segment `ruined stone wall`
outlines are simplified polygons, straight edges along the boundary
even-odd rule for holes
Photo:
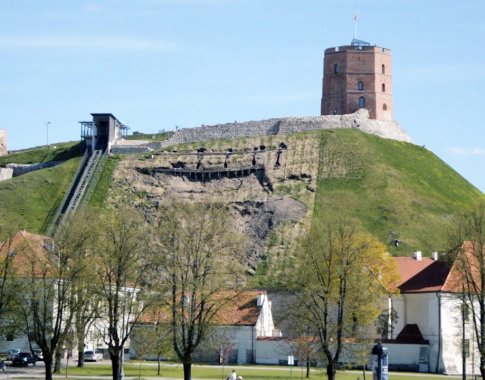
[[[22,164],[10,163],[5,165],[7,169],[12,169],[13,171],[13,177],[19,176],[25,174],[29,172],[51,167],[56,166],[63,163],[65,161],[50,161],[48,162],[42,163],[26,164]]]
[[[404,130],[402,130],[396,122],[370,119],[368,111],[362,108],[353,114],[341,115],[331,115],[304,117],[296,117],[276,118],[258,121],[250,121],[246,122],[221,124],[182,129],[169,139],[160,144],[162,148],[178,144],[208,141],[208,140],[231,139],[246,137],[268,136],[275,135],[289,135],[293,133],[312,130],[347,128],[358,128],[364,132],[374,134],[381,137],[400,141],[411,142],[410,138]]]
[[[6,135],[6,131],[2,129],[0,129],[0,156],[8,154],[7,153],[7,146]]]

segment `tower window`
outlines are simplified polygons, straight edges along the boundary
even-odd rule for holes
[[[387,108],[387,104],[384,103],[383,106],[383,110],[386,111],[387,111],[388,107]]]
[[[359,100],[359,108],[365,108],[365,99],[364,97],[360,97]]]
[[[385,74],[385,66],[383,63],[381,67],[382,74]]]
[[[385,92],[386,91],[384,82],[382,85],[382,92]]]
[[[335,74],[339,73],[339,67],[338,63],[335,63],[334,66],[334,72]]]
[[[358,86],[357,86],[359,91],[363,91],[364,89],[364,85],[363,81],[358,81]]]

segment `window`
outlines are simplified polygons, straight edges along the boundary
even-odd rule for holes
[[[334,72],[335,74],[339,73],[339,67],[338,63],[335,63],[334,66]]]
[[[382,87],[382,92],[385,92],[385,85],[383,82]]]
[[[364,89],[364,85],[363,81],[358,81],[358,86],[357,86],[359,91],[363,91]]]
[[[382,74],[385,74],[385,66],[383,63],[381,67]]]
[[[364,97],[360,97],[359,100],[359,108],[365,108],[365,99]]]
[[[383,106],[383,110],[386,111],[387,111],[388,107],[387,109],[387,104],[384,103]]]

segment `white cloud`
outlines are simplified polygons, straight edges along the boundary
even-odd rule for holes
[[[471,154],[476,155],[485,155],[485,149],[474,147],[476,148],[472,148],[471,153]]]
[[[140,39],[130,37],[92,36],[83,37],[75,36],[42,36],[38,37],[6,38],[0,38],[0,47],[6,49],[10,48],[14,49],[18,48],[25,49],[50,49],[105,49],[120,50],[143,51],[174,52],[178,50],[176,44],[164,41]]]
[[[485,155],[485,149],[480,148],[476,147],[469,148],[457,147],[451,147],[449,150],[450,153],[461,155]]]
[[[92,2],[91,2],[86,5],[86,11],[89,13],[100,13],[103,9],[99,4]]]

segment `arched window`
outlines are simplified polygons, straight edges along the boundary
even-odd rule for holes
[[[360,97],[359,100],[359,108],[365,108],[365,99],[364,97]]]
[[[339,73],[339,67],[338,63],[335,63],[334,66],[334,72],[335,74]]]
[[[386,91],[384,82],[382,85],[382,92],[385,92]]]
[[[387,104],[384,103],[383,106],[383,110],[386,111],[387,111],[388,107],[387,108]]]
[[[385,74],[385,66],[383,63],[381,67],[382,74]]]
[[[358,86],[357,86],[359,91],[363,91],[364,89],[364,85],[363,81],[358,81]]]

